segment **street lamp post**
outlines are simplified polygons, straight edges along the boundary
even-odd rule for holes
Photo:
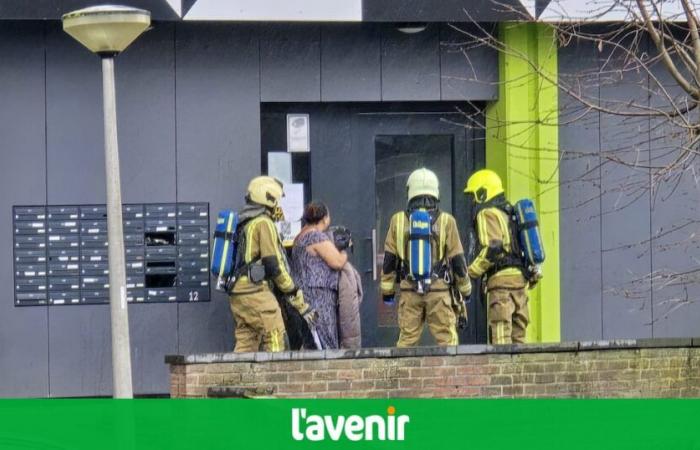
[[[62,18],[64,31],[102,58],[105,155],[108,237],[109,273],[113,379],[113,397],[118,398],[133,398],[131,366],[124,252],[119,158],[118,147],[115,84],[114,71],[114,57],[122,51],[150,26],[150,12],[128,7],[107,5],[87,8],[65,14]]]

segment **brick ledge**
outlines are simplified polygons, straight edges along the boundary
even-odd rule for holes
[[[245,362],[352,359],[375,358],[392,358],[486,354],[508,354],[576,352],[626,349],[700,347],[700,337],[695,338],[673,338],[585,341],[578,341],[542,344],[516,344],[496,346],[488,345],[465,345],[442,347],[386,348],[367,348],[355,350],[334,350],[290,351],[274,353],[261,352],[249,353],[209,353],[185,355],[165,355],[165,363],[170,365]]]

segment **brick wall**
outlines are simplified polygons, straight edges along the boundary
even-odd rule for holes
[[[546,345],[427,347],[411,349],[368,349],[357,351],[325,351],[235,354],[176,355],[165,357],[170,366],[172,397],[204,397],[223,387],[240,392],[264,393],[276,397],[310,398],[463,397],[700,397],[700,338],[667,340],[580,342]]]

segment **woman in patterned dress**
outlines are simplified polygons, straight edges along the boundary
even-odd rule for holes
[[[303,290],[305,300],[318,312],[316,326],[322,347],[334,349],[339,347],[337,316],[339,272],[347,261],[347,255],[345,251],[338,251],[333,242],[325,232],[329,227],[331,220],[328,208],[321,202],[311,202],[305,208],[302,220],[303,228],[295,239],[292,251],[292,275],[296,284]]]

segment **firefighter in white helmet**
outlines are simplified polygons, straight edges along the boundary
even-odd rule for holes
[[[397,347],[414,346],[418,344],[425,322],[438,345],[458,345],[457,327],[458,317],[461,325],[466,325],[466,309],[464,301],[471,293],[471,284],[456,222],[453,216],[439,209],[439,183],[436,174],[424,167],[411,173],[407,183],[407,209],[393,214],[387,233],[381,283],[381,290],[384,302],[393,306],[398,293],[398,319],[400,334]],[[409,218],[415,210],[424,210],[429,214],[430,226],[429,236],[431,260],[429,289],[419,285],[409,271],[411,254],[416,253],[408,250],[412,240]]]

